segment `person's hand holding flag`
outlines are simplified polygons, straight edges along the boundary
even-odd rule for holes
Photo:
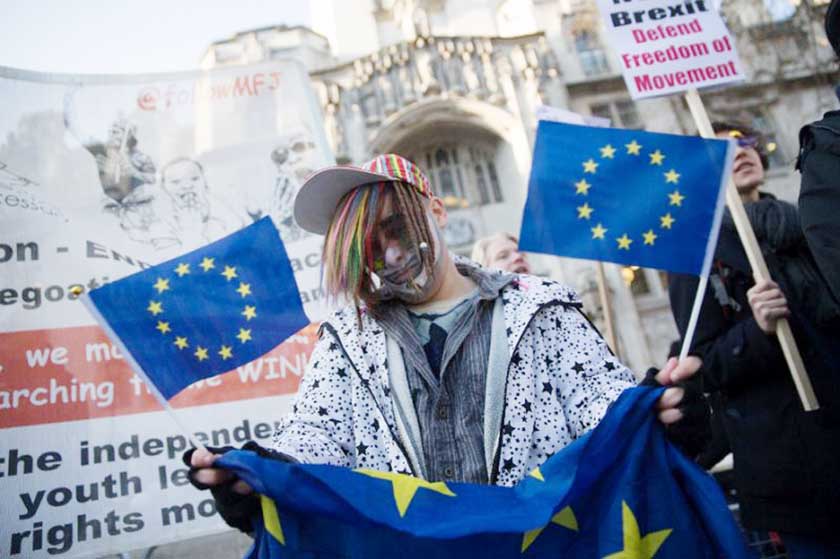
[[[683,410],[684,403],[686,403],[686,388],[684,382],[689,380],[698,372],[702,365],[702,361],[697,357],[689,356],[679,362],[674,356],[668,360],[663,368],[655,374],[654,378],[659,385],[668,387],[661,396],[656,406],[659,420],[666,426],[675,424],[684,418],[685,414]]]

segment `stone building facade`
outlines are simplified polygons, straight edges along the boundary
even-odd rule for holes
[[[618,60],[606,45],[595,0],[336,0],[315,3],[327,37],[306,27],[277,26],[241,32],[208,48],[203,59],[203,67],[260,62],[280,57],[297,57],[306,67],[320,99],[327,135],[339,163],[358,163],[379,152],[398,152],[415,160],[429,173],[450,211],[447,241],[459,253],[468,254],[474,240],[498,230],[518,232],[525,198],[538,106],[548,105],[609,118],[616,127],[686,134],[696,132],[689,111],[680,95],[632,102],[621,78]],[[760,0],[726,0],[721,9],[735,40],[749,78],[742,84],[702,93],[712,119],[739,119],[759,128],[775,142],[767,188],[784,199],[795,200],[799,180],[793,169],[799,127],[837,105],[832,86],[840,76],[822,29],[825,0],[804,0],[796,6],[767,5]],[[670,343],[677,337],[667,300],[666,275],[659,271],[606,265],[606,277],[613,307],[621,356],[638,372],[664,361]],[[590,262],[533,255],[537,270],[578,288],[597,322],[604,318],[597,295],[595,266]]]

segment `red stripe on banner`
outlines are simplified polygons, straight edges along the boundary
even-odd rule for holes
[[[161,406],[99,327],[91,326],[6,333],[0,333],[0,347],[13,349],[0,355],[0,428],[53,423],[102,417],[116,416],[160,410]],[[228,373],[200,381],[183,391],[171,400],[173,407],[181,408],[295,393],[317,338],[317,324],[308,326],[265,355]]]

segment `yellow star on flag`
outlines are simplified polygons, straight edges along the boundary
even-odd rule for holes
[[[249,321],[257,316],[256,310],[255,306],[248,305],[247,304],[241,314]]]
[[[679,179],[681,175],[671,168],[667,173],[663,173],[667,183],[672,183],[677,184]]]
[[[162,278],[158,278],[154,284],[153,283],[153,288],[158,291],[159,294],[169,289],[169,280]]]
[[[535,467],[529,474],[530,477],[533,477],[539,480],[544,482],[545,480],[543,475],[539,467]]]
[[[581,180],[575,183],[576,190],[576,194],[588,195],[588,191],[591,186],[585,179],[581,179]]]
[[[200,262],[200,267],[205,271],[203,272],[207,272],[215,267],[214,260],[214,258],[208,257],[204,257],[201,263]]]
[[[236,337],[240,340],[241,343],[244,343],[252,339],[251,336],[251,329],[248,329],[240,328],[238,333]]]
[[[157,301],[150,301],[146,311],[150,312],[154,316],[155,316],[163,312],[162,303]]]
[[[681,195],[679,191],[676,190],[668,195],[670,200],[670,205],[681,206],[683,200],[686,196]]]
[[[240,282],[240,284],[236,291],[243,297],[244,297],[251,294],[250,284],[242,282]]]
[[[591,214],[594,210],[586,202],[584,205],[577,207],[578,219],[590,219]]]
[[[640,155],[640,151],[643,146],[639,144],[634,140],[630,143],[625,145],[627,150],[627,154],[632,155]]]
[[[285,545],[285,539],[276,505],[271,499],[263,495],[260,495],[260,501],[262,513],[263,523],[266,529],[280,544]]]
[[[188,341],[186,337],[178,336],[173,343],[180,349],[182,350],[188,347],[189,346]]]
[[[571,507],[567,506],[551,518],[550,523],[556,524],[574,531],[579,531],[579,526],[577,520]],[[524,553],[543,531],[548,525],[527,532],[523,535],[523,539],[520,552]]]
[[[430,482],[409,475],[390,472],[385,472],[367,469],[356,469],[355,471],[361,474],[380,479],[386,480],[391,482],[393,487],[393,494],[400,517],[404,517],[406,512],[418,489],[423,488],[451,497],[457,496],[442,482]]]
[[[628,237],[625,232],[622,236],[616,239],[618,243],[618,250],[629,250],[630,244],[634,241]]]
[[[232,357],[232,348],[229,346],[222,345],[218,353],[224,361]]]
[[[164,321],[158,321],[156,328],[158,330],[163,334],[165,334],[171,331],[171,329],[169,323]]]
[[[176,267],[175,272],[179,277],[182,277],[190,273],[190,268],[188,263],[184,263],[182,262]]]
[[[592,234],[592,239],[605,239],[605,234],[609,229],[604,228],[600,222],[596,226],[591,228]]]
[[[229,266],[225,266],[224,271],[220,273],[223,275],[230,282],[233,278],[237,277],[236,268],[234,267]]]
[[[657,236],[653,231],[651,228],[650,230],[644,233],[643,234],[644,240],[644,244],[647,245],[654,245],[654,242],[657,237]]]
[[[584,169],[584,173],[592,173],[592,174],[596,173],[597,168],[599,164],[595,162],[591,157],[590,159],[582,164]]]
[[[638,523],[632,511],[625,501],[622,501],[622,515],[623,549],[619,551],[606,556],[602,559],[653,559],[660,547],[671,533],[673,529],[664,529],[649,533],[643,537],[641,536]]]
[[[202,361],[208,359],[208,351],[207,349],[200,346],[199,345],[194,353],[194,356],[200,361]]]
[[[649,154],[650,160],[651,165],[661,165],[665,158],[665,155],[661,153],[661,151],[657,149],[654,153]]]
[[[601,157],[606,158],[613,159],[616,149],[608,143],[605,147],[600,148]]]
[[[671,229],[672,225],[676,220],[672,217],[670,213],[666,213],[665,215],[660,217],[661,226],[662,228]]]

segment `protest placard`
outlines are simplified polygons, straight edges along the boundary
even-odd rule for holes
[[[743,80],[744,74],[733,40],[710,0],[598,0],[608,42],[616,52],[628,91],[633,99],[657,96],[684,91],[689,88],[703,88]]]

